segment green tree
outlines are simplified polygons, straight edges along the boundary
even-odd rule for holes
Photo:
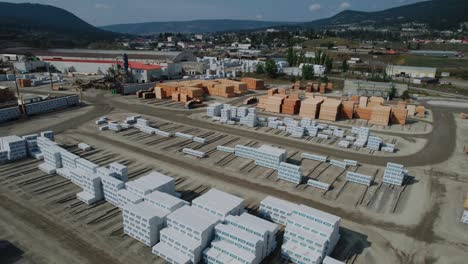
[[[331,58],[326,58],[326,60],[324,64],[326,68],[326,73],[330,73],[332,71],[333,67],[333,59]]]
[[[401,99],[405,100],[410,99],[410,95],[408,90],[406,90],[402,93],[401,98]]]
[[[345,60],[347,59],[343,60],[342,67],[342,72],[344,73],[348,72],[349,68],[349,66],[347,60]]]
[[[278,69],[277,65],[275,61],[271,59],[270,59],[266,61],[265,66],[265,71],[270,78],[276,78],[278,73]]]
[[[396,95],[397,90],[396,89],[394,85],[393,85],[390,90],[389,95],[390,100],[394,99]]]
[[[312,65],[309,65],[307,64],[303,66],[302,71],[302,75],[303,79],[308,80],[313,80],[314,78],[314,69]]]
[[[295,52],[291,46],[288,50],[287,55],[287,60],[289,64],[291,67],[294,66],[295,62]]]
[[[258,74],[265,74],[265,69],[262,63],[258,63],[260,64],[257,64],[255,73],[256,72]]]

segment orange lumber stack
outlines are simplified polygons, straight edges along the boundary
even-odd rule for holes
[[[300,109],[300,117],[304,117],[313,119],[317,119],[320,111],[321,106],[324,100],[323,99],[313,98],[307,98],[306,100],[302,101]]]
[[[389,106],[376,106],[372,108],[371,120],[370,118],[369,123],[371,124],[388,126],[390,121],[391,107]]]
[[[327,91],[329,92],[333,91],[333,83],[327,83]]]
[[[273,96],[273,95],[278,93],[278,88],[271,88],[273,89],[269,89],[268,92],[268,96]]]
[[[320,110],[319,119],[324,120],[332,121],[336,121],[337,119],[338,113],[342,105],[342,101],[341,100],[331,99],[329,98],[322,104]]]
[[[468,114],[462,113],[460,113],[460,117],[463,119],[468,119]]]
[[[195,87],[181,87],[178,89],[180,94],[185,94],[188,96],[189,100],[194,99],[199,99],[203,98],[204,92],[203,88]]]
[[[258,101],[257,107],[260,108],[265,109],[266,107],[266,103],[267,105],[268,99],[270,97],[266,96],[263,96],[259,98],[259,103]]]
[[[355,105],[356,105],[355,102],[351,101],[344,101],[342,102],[343,106],[341,113],[340,118],[345,119],[351,119],[354,117]]]
[[[285,88],[281,88],[280,90],[279,88],[279,94],[283,95],[287,95],[288,91],[289,90]]]
[[[20,87],[31,87],[31,83],[32,83],[30,79],[18,79]]]
[[[270,96],[272,97],[268,97],[268,99],[265,105],[265,111],[276,113],[281,113],[283,101],[284,101],[284,98],[280,96]]]
[[[381,97],[374,97],[374,96],[369,98],[369,102],[367,106],[368,107],[372,108],[374,107],[383,105],[384,101],[385,100]]]
[[[291,93],[293,94],[289,94],[288,98],[293,99],[300,99],[300,94],[298,93]]]
[[[397,106],[397,107],[392,109],[391,118],[391,123],[394,124],[406,125],[408,113],[408,110],[400,107],[402,106]]]
[[[234,88],[234,86],[225,85],[221,84],[217,84],[210,90],[210,95],[219,96],[228,98],[235,97]]]
[[[301,86],[301,85],[300,81],[296,81],[294,85],[294,89],[296,90],[300,90]]]
[[[299,113],[301,102],[299,99],[291,98],[287,98],[286,100],[285,98],[282,107],[282,113],[291,115],[295,115]]]
[[[421,118],[425,118],[425,107],[423,106],[417,106],[416,108],[417,116]]]
[[[220,82],[225,85],[234,86],[234,93],[240,95],[246,94],[248,90],[248,86],[247,83],[234,81],[226,79],[221,79]]]
[[[312,82],[308,82],[306,86],[306,91],[307,93],[311,93],[313,90],[313,83]]]
[[[178,102],[180,101],[180,93],[176,92],[173,92],[171,96],[173,101]]]
[[[188,95],[189,94],[180,94],[180,102],[185,103],[189,101],[190,99]]]
[[[359,98],[359,108],[366,108],[368,103],[368,97],[365,97],[363,96]]]
[[[321,94],[325,94],[326,92],[326,85],[325,84],[321,84],[320,87],[319,93]]]
[[[360,107],[355,109],[355,117],[359,119],[370,120],[371,118],[372,113],[372,109],[370,108],[362,108]]]
[[[251,90],[260,90],[264,89],[264,80],[252,78],[242,78],[241,81],[242,82],[247,84],[247,88]]]

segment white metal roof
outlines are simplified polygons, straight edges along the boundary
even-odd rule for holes
[[[245,212],[238,217],[234,216],[231,216],[235,219],[237,219],[240,223],[258,231],[258,232],[263,233],[266,231],[272,232],[273,234],[277,233],[278,229],[279,229],[279,225],[255,216]]]
[[[171,208],[180,204],[187,204],[187,202],[169,194],[158,191],[154,191],[154,192],[148,194],[144,196],[144,199],[150,201],[158,202],[165,205],[166,206]]]
[[[177,250],[171,247],[164,243],[157,243],[153,248],[153,252],[157,251],[173,260],[178,263],[191,263],[189,257],[183,254]]]
[[[160,235],[165,235],[170,238],[174,240],[179,242],[185,246],[191,251],[195,251],[197,248],[201,246],[200,242],[172,228],[164,228],[164,229],[160,231]]]
[[[302,212],[306,214],[310,215],[323,221],[325,221],[329,222],[333,224],[339,224],[341,218],[335,215],[330,214],[314,208],[307,206],[301,204],[295,208],[293,208],[299,212]]]
[[[271,196],[267,196],[266,198],[261,201],[261,204],[269,205],[270,206],[290,212],[298,205],[294,203],[293,203]]]
[[[211,189],[206,193],[197,198],[192,201],[192,204],[200,204],[217,211],[226,214],[233,209],[244,203],[244,199],[238,197],[222,191],[215,189]]]
[[[216,241],[212,242],[212,248],[215,246],[219,247],[240,257],[245,260],[249,263],[252,263],[255,258],[255,255],[252,253],[245,250],[241,249],[238,247],[225,241],[217,240],[219,241]]]
[[[124,206],[124,209],[126,209],[134,213],[147,219],[150,219],[154,217],[163,218],[167,216],[170,212],[170,211],[164,209],[158,208],[156,208],[146,203],[138,203],[136,204],[128,204]]]
[[[189,226],[194,230],[198,230],[196,231],[202,232],[206,230],[210,227],[218,222],[218,219],[200,209],[190,206],[185,206],[178,209],[169,215],[167,219],[172,219],[187,226]]]

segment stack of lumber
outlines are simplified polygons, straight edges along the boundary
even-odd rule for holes
[[[313,119],[317,119],[320,111],[321,106],[324,101],[323,99],[317,98],[307,98],[306,100],[302,101],[300,109],[300,117],[310,118]]]
[[[383,105],[384,101],[384,98],[380,97],[374,97],[374,96],[369,98],[369,102],[367,106],[368,107],[372,108],[374,107]]]
[[[265,106],[265,111],[276,113],[281,113],[282,107],[283,102],[285,98],[281,96],[269,96],[267,100]]]
[[[267,108],[266,107],[266,103],[267,105],[268,99],[270,97],[266,96],[261,96],[263,97],[259,97],[257,107],[263,109]]]
[[[409,103],[406,107],[408,111],[408,116],[415,116],[416,112],[416,105],[409,105]]]
[[[264,80],[252,78],[242,78],[241,81],[242,82],[247,84],[247,88],[250,90],[260,90],[264,89],[265,85],[264,84]]]
[[[155,93],[151,92],[145,92],[142,94],[142,98],[145,99],[151,99],[155,98]]]
[[[20,87],[31,87],[31,79],[18,79],[18,83]]]
[[[328,92],[332,92],[333,90],[333,83],[327,83],[327,88],[326,88]]]
[[[295,115],[299,113],[301,102],[299,99],[293,98],[288,98],[284,99],[282,107],[282,113],[291,115]]]
[[[312,82],[308,82],[306,86],[306,92],[308,93],[312,93],[313,91],[313,84]]]
[[[359,98],[359,108],[366,108],[368,103],[368,97],[363,96]]]
[[[247,83],[234,81],[226,79],[221,79],[220,82],[225,85],[234,86],[234,93],[238,95],[242,95],[247,93],[248,91],[248,87]]]
[[[269,89],[268,92],[268,96],[272,96],[278,93],[278,88],[271,88],[273,89]]]
[[[359,107],[355,109],[355,117],[359,119],[370,120],[371,118],[372,113],[372,109],[371,108],[363,107],[365,108]]]
[[[416,108],[417,116],[421,118],[425,118],[425,107],[423,106],[417,106]]]
[[[173,92],[171,96],[172,100],[172,101],[179,102],[180,102],[180,93],[176,92]]]
[[[294,85],[294,89],[296,90],[300,90],[301,86],[301,82],[300,81],[296,81]]]
[[[211,87],[208,87],[208,91],[210,95],[215,96],[225,97],[228,98],[235,97],[234,88],[234,86],[225,85],[221,84],[216,84]]]
[[[178,88],[178,92],[181,94],[184,94],[188,96],[190,100],[193,99],[202,99],[205,92],[203,88],[186,86],[187,87],[182,87]]]
[[[298,93],[290,93],[288,97],[288,98],[293,99],[300,99],[300,94]]]
[[[10,91],[10,89],[8,88],[2,88],[4,89],[0,89],[0,102],[11,100],[15,98],[14,92]]]
[[[389,106],[374,106],[372,109],[371,119],[369,121],[370,124],[381,125],[388,126],[390,121],[391,107]]]
[[[320,86],[319,93],[321,94],[325,94],[326,92],[326,84],[321,84]]]
[[[289,89],[285,88],[281,88],[277,91],[279,91],[279,94],[283,95],[287,95],[289,91]]]
[[[468,119],[468,114],[462,113],[460,113],[460,118],[464,119]]]
[[[331,99],[329,98],[322,104],[320,108],[319,119],[323,120],[332,121],[336,121],[338,116],[339,111],[342,106],[342,102],[341,100]]]
[[[342,103],[343,107],[341,113],[340,118],[345,119],[351,119],[354,117],[355,105],[356,105],[355,102],[351,101],[343,101]]]
[[[392,109],[391,118],[391,123],[394,124],[406,125],[408,113],[408,110],[403,108],[402,109],[400,105],[395,108]]]

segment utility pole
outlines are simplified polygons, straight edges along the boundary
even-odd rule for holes
[[[17,103],[21,105],[21,109],[24,111],[22,111],[25,116],[27,115],[25,105],[24,107],[24,102],[21,95],[20,94],[18,83],[17,80],[16,69],[13,65],[13,73],[15,81],[16,90],[17,96]]]

